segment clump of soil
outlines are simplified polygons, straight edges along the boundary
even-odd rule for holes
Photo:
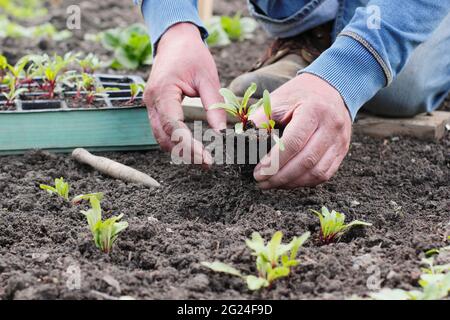
[[[253,172],[256,166],[260,161],[276,144],[276,142],[270,134],[265,130],[258,130],[254,124],[250,122],[250,124],[243,133],[237,134],[233,129],[229,129],[222,131],[224,151],[223,159],[223,163],[233,165],[241,173],[243,177],[253,179]]]

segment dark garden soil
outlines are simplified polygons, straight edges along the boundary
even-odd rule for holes
[[[70,156],[37,151],[30,152],[23,156],[0,157],[0,299],[85,299],[105,299],[122,297],[168,299],[198,298],[339,299],[365,294],[381,279],[381,287],[414,288],[420,273],[420,262],[424,250],[445,246],[445,235],[450,232],[450,135],[438,143],[422,142],[407,138],[381,140],[360,136],[354,136],[349,154],[335,179],[317,188],[292,191],[262,191],[231,167],[216,167],[208,172],[197,167],[171,165],[169,156],[159,151],[105,154],[111,158],[150,174],[162,184],[161,189],[150,189],[112,179],[75,162]],[[280,280],[272,289],[256,293],[249,292],[239,279],[210,272],[201,266],[199,262],[218,260],[232,264],[247,273],[255,272],[253,260],[243,242],[254,231],[259,231],[266,239],[277,230],[283,230],[287,239],[311,230],[313,236],[299,254],[301,263],[287,279]],[[94,247],[85,219],[79,211],[83,206],[75,207],[40,190],[39,183],[51,184],[54,178],[64,176],[72,185],[71,195],[101,191],[105,193],[104,209],[108,216],[123,213],[130,226],[119,238],[113,254],[106,256]],[[82,5],[84,33],[140,20],[139,15],[130,11],[132,1],[71,1]],[[307,209],[319,209],[323,205],[346,213],[349,220],[359,219],[374,223],[373,227],[354,231],[339,243],[320,247],[317,241],[318,229],[317,219]],[[257,37],[248,44],[238,43],[226,48],[213,50],[224,82],[243,72],[262,51],[265,37],[260,31]],[[107,55],[98,45],[79,41],[82,37],[78,36],[67,43],[40,45],[50,52],[55,49],[61,53],[81,48]],[[5,40],[0,48],[12,56],[18,56],[37,49],[24,41],[14,42],[17,48]],[[221,13],[244,8],[244,1],[218,2]],[[70,279],[78,267],[81,275],[81,289],[71,290]],[[62,1],[64,5],[51,18],[62,26],[67,1]],[[138,73],[144,77],[148,71],[143,70]]]

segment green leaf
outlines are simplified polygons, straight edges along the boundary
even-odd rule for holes
[[[242,277],[241,272],[236,269],[235,268],[221,262],[216,261],[211,263],[207,262],[201,262],[201,265],[210,269],[216,272],[219,272],[228,274],[233,275],[238,277]]]
[[[247,114],[250,116],[252,114],[259,108],[263,105],[263,99],[261,99],[256,103],[251,105],[248,109]]]
[[[279,231],[274,234],[272,238],[268,244],[268,256],[269,260],[272,264],[277,262],[278,258],[278,250],[280,246],[282,239],[283,235],[281,231]]]
[[[280,278],[286,277],[289,275],[290,271],[289,267],[281,266],[273,269],[271,271],[268,276],[268,280],[270,284],[271,283],[276,280]]]
[[[234,93],[230,90],[226,88],[223,88],[219,90],[220,94],[224,97],[226,103],[232,105],[238,109],[240,108],[240,104],[237,98]]]
[[[106,49],[110,50],[114,50],[118,47],[120,46],[120,42],[119,35],[120,31],[117,29],[112,29],[107,31],[103,32],[101,40],[102,44]]]
[[[370,223],[365,222],[357,220],[356,220],[346,225],[346,229],[347,227],[348,229],[356,226],[372,226],[372,224]]]
[[[224,110],[233,116],[238,117],[238,114],[235,107],[233,105],[225,103],[216,103],[218,104],[214,104],[208,107],[208,110],[222,109]]]
[[[122,218],[124,214],[114,217],[112,217],[102,222],[102,211],[100,203],[103,194],[98,193],[96,194],[91,194],[90,197],[84,194],[83,199],[89,199],[91,207],[89,210],[80,212],[87,217],[88,224],[94,239],[95,245],[105,253],[110,253],[119,233],[126,229],[128,226],[128,222],[119,222]]]
[[[41,183],[40,188],[47,191],[51,194],[56,194],[68,201],[69,196],[70,186],[70,185],[64,181],[64,178],[56,178],[55,181],[55,186],[53,187],[42,184]]]
[[[127,69],[136,70],[139,66],[139,61],[135,59],[133,59],[133,57],[129,55],[129,51],[128,53],[125,48],[121,47],[120,47],[115,50],[114,55],[118,63],[123,67]]]
[[[7,68],[8,64],[7,58],[5,56],[1,55],[0,56],[0,70],[5,70]]]
[[[241,24],[241,14],[237,13],[234,17],[224,16],[221,17],[221,24],[223,28],[228,35],[228,37],[232,40],[242,40],[243,38],[243,30]]]
[[[266,249],[264,241],[260,234],[257,232],[253,232],[255,233],[252,233],[251,239],[246,239],[246,244],[253,252],[254,250],[254,255],[259,255],[265,251]]]
[[[295,260],[297,256],[299,248],[308,240],[310,236],[310,232],[307,232],[302,235],[303,236],[298,237],[294,237],[294,238],[291,243],[292,245],[291,253],[290,256],[290,260]]]
[[[268,120],[271,120],[272,118],[272,110],[270,97],[270,93],[266,90],[264,90],[263,97],[263,101],[264,111],[266,116]]]
[[[221,18],[216,16],[215,16],[211,18],[209,25],[207,27],[209,35],[207,39],[207,42],[208,46],[212,47],[221,46],[225,46],[231,44],[231,41],[228,35],[223,28],[221,24]]]
[[[254,275],[251,275],[246,277],[246,280],[248,288],[253,291],[256,291],[269,286],[269,282],[266,279],[253,276]]]
[[[257,90],[257,86],[256,83],[252,83],[251,85],[246,91],[244,95],[244,97],[241,104],[241,108],[246,111],[247,111],[247,106],[250,99]]]
[[[320,221],[321,229],[322,234],[325,239],[330,238],[334,238],[342,236],[346,232],[351,228],[355,226],[370,226],[372,224],[356,220],[346,225],[345,222],[345,215],[341,213],[337,212],[333,210],[330,212],[326,207],[322,207],[321,213],[313,210],[310,210],[318,216]]]
[[[77,204],[84,200],[86,201],[90,201],[92,199],[90,198],[95,198],[100,202],[103,198],[104,194],[100,192],[98,193],[85,194],[79,195],[77,196],[72,199],[72,203],[75,204]]]
[[[46,185],[42,184],[39,185],[40,189],[47,191],[51,194],[55,193],[56,195],[57,193],[57,192],[56,188]]]

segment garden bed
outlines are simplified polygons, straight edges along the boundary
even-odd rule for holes
[[[150,174],[163,185],[158,189],[150,189],[108,178],[64,155],[33,151],[21,156],[0,156],[0,299],[81,299],[85,298],[102,299],[123,297],[162,299],[258,299],[341,299],[369,293],[368,282],[382,280],[381,287],[413,289],[420,275],[420,260],[427,249],[443,247],[449,230],[450,206],[450,135],[440,142],[431,143],[402,138],[382,140],[354,135],[350,152],[337,175],[332,181],[314,189],[307,188],[294,191],[261,191],[232,167],[216,167],[209,171],[192,166],[178,166],[170,164],[170,157],[159,151],[124,153],[107,153],[106,156]],[[201,266],[199,262],[218,260],[232,264],[247,273],[254,272],[252,258],[243,241],[258,230],[266,239],[277,230],[282,230],[288,239],[308,231],[312,232],[312,237],[299,252],[300,265],[294,269],[290,277],[280,280],[270,289],[255,293],[249,292],[240,279],[213,273]],[[120,236],[112,254],[107,256],[94,247],[84,216],[75,207],[38,189],[40,183],[51,183],[53,179],[62,176],[72,185],[71,195],[89,192],[105,192],[104,209],[108,216],[122,214],[130,226]],[[349,220],[359,219],[373,223],[372,227],[355,230],[339,243],[323,246],[316,241],[319,231],[318,220],[308,209],[319,209],[322,205],[346,213]],[[238,43],[223,49],[214,49],[223,82],[245,70],[263,49],[265,36],[260,32],[251,45]],[[85,11],[88,19],[92,15],[101,15],[98,27],[108,27],[138,20],[138,14],[130,15],[128,2],[111,0],[100,3],[89,2],[90,10]],[[49,51],[56,49],[62,53],[78,41],[82,41],[78,46],[95,51],[101,48],[83,42],[78,36],[65,45],[46,44]],[[72,290],[66,285],[72,271],[78,268],[81,276],[81,289]],[[244,7],[244,1],[233,1],[233,9]],[[53,19],[63,21],[64,9]],[[139,75],[146,76],[148,70],[140,70]],[[248,59],[236,58],[244,52]],[[13,50],[28,50],[26,45]],[[94,28],[90,21],[88,31]]]

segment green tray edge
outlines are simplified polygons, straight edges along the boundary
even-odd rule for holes
[[[31,150],[45,150],[58,153],[67,153],[78,147],[83,147],[91,151],[134,151],[158,149],[158,145],[150,127],[146,108],[125,108],[123,109],[110,109],[86,110],[22,112],[5,114],[0,114],[0,155],[19,155]]]

